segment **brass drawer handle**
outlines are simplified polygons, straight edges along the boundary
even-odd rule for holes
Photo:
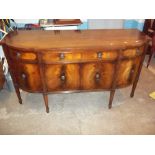
[[[97,55],[98,59],[102,59],[102,52],[98,52]]]
[[[137,55],[141,54],[141,51],[139,49],[136,49],[136,54],[139,54]]]
[[[24,74],[21,75],[24,80],[26,78],[26,74],[22,73]]]
[[[136,71],[134,69],[131,69],[131,74],[132,74]]]
[[[95,76],[96,80],[96,81],[100,80],[100,74],[97,72]]]
[[[21,54],[22,53],[17,53],[17,58],[20,58]]]
[[[66,77],[64,72],[62,75],[61,73],[61,78],[60,76],[61,81],[65,81]]]
[[[64,53],[60,53],[60,56],[59,56],[61,60],[65,58],[65,54]]]

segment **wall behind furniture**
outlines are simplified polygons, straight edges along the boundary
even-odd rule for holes
[[[88,29],[123,29],[121,28],[130,29],[139,29],[141,31],[143,30],[144,20],[145,19],[89,19],[88,22]]]
[[[137,29],[141,31],[143,30],[144,22],[146,20],[142,19],[128,19],[124,20],[124,26],[122,26],[126,29],[134,29],[132,28]]]
[[[25,24],[30,23],[34,24],[38,24],[39,20],[40,19],[15,19],[16,24],[17,22],[18,27],[24,27]],[[88,24],[87,19],[81,19],[82,23],[79,27],[78,25],[78,29],[84,30],[82,29],[88,29]]]
[[[88,29],[121,29],[123,28],[124,20],[125,19],[88,19]]]
[[[26,23],[27,24],[30,23],[35,24],[39,22],[39,19],[14,19],[17,24],[18,27],[24,27]]]
[[[87,19],[89,20],[85,19],[81,19],[83,23],[83,24],[78,27],[78,29],[120,29],[124,28],[126,29],[130,28],[128,29],[136,28],[142,31],[144,23],[144,19]],[[39,20],[37,19],[15,19],[16,23],[17,23],[18,27],[25,27],[23,26],[27,23],[38,23]]]

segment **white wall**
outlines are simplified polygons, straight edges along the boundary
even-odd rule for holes
[[[91,29],[119,29],[123,28],[123,26],[124,20],[122,19],[89,19],[88,22],[88,28]]]
[[[39,19],[15,19],[15,22],[18,23],[24,23],[22,24],[27,23],[34,23],[32,24],[37,23],[39,22]]]

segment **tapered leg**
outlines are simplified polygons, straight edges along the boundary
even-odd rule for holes
[[[46,112],[49,113],[48,100],[48,96],[45,94],[43,94],[44,102],[45,102]]]
[[[134,97],[134,94],[137,84],[138,81],[136,81],[133,83],[132,90],[130,96],[130,97]]]
[[[22,104],[22,100],[19,88],[16,82],[16,80],[13,73],[10,69],[11,68],[8,68],[9,72],[10,72],[13,83],[16,93],[17,96],[20,104]]]
[[[19,88],[15,85],[14,85],[17,96],[20,104],[22,104],[22,100]]]
[[[147,65],[147,69],[149,65],[153,54],[153,50],[151,48],[151,53],[150,53]]]
[[[110,93],[109,105],[109,109],[111,109],[112,105],[113,98],[115,93],[115,90],[111,90]]]

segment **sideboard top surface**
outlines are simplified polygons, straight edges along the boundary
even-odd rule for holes
[[[79,49],[86,48],[108,48],[117,49],[131,47],[137,47],[143,45],[147,40],[146,36],[141,32],[135,29],[109,29],[107,30],[99,29],[97,30],[67,30],[55,31],[33,30],[21,30],[12,32],[6,36],[3,43],[11,47],[23,49],[39,50],[60,49],[68,49],[81,48]]]

